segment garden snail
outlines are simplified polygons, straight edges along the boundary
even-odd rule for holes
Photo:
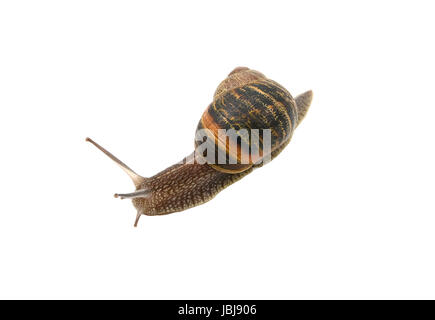
[[[311,103],[312,91],[305,92],[294,99],[286,89],[274,81],[267,78],[259,72],[245,67],[238,67],[232,71],[216,90],[213,100],[200,119],[197,129],[197,136],[195,140],[195,151],[182,161],[149,178],[142,177],[90,138],[85,139],[97,147],[119,165],[129,175],[136,187],[136,191],[128,194],[114,194],[122,199],[131,199],[137,211],[135,227],[141,215],[162,215],[182,211],[207,202],[223,189],[250,173],[254,169],[262,166],[266,158],[273,159],[287,146],[294,130],[303,119]],[[237,133],[234,149],[226,137],[221,135],[222,129]],[[219,152],[213,154],[211,146]]]

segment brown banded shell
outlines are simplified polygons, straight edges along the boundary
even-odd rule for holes
[[[214,145],[216,151],[214,161],[207,160],[209,164],[217,170],[229,173],[236,173],[243,172],[261,161],[264,157],[263,150],[262,129],[270,129],[271,137],[271,146],[270,150],[272,153],[285,145],[289,141],[298,122],[297,108],[294,99],[286,89],[274,81],[267,78],[260,72],[243,67],[238,67],[231,72],[225,80],[221,82],[215,92],[213,102],[207,107],[198,124],[197,131],[201,129],[208,129],[206,142]],[[226,137],[219,133],[219,129],[232,130],[240,134],[237,143],[237,148],[231,148],[229,141]],[[257,133],[250,129],[260,129],[259,144],[253,145],[251,137]],[[218,160],[218,152],[224,153],[226,162],[222,164],[222,158]],[[198,148],[204,141],[195,140],[195,147]],[[242,147],[242,140],[249,145],[249,150]]]

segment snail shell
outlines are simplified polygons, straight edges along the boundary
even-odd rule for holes
[[[261,162],[264,157],[271,155],[263,152],[262,136],[259,137],[260,144],[253,145],[251,135],[256,133],[250,129],[270,129],[271,135],[271,146],[267,150],[272,153],[272,157],[288,143],[298,122],[298,113],[295,101],[289,92],[282,86],[276,82],[267,78],[260,72],[244,67],[238,67],[231,72],[226,79],[222,81],[216,89],[212,103],[207,108],[201,118],[197,127],[197,131],[207,129],[207,142],[195,140],[195,148],[204,143],[214,144],[214,150],[217,150],[216,156],[212,161],[206,160],[210,166],[219,171],[227,173],[240,173]],[[220,129],[239,131],[246,128],[249,135],[243,140],[249,146],[249,151],[241,146],[243,137],[237,140],[237,148],[230,148],[228,140],[218,133]],[[225,153],[225,163],[217,162],[217,152]],[[201,154],[205,159],[207,154]],[[242,159],[249,159],[249,161],[242,161]]]

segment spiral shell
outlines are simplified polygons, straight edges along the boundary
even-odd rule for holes
[[[298,122],[298,114],[295,101],[291,95],[286,89],[276,82],[267,78],[260,72],[243,67],[238,67],[231,72],[225,80],[220,83],[214,95],[213,101],[204,112],[197,127],[197,132],[202,129],[208,133],[208,143],[213,143],[216,149],[225,153],[226,163],[219,162],[216,155],[215,161],[207,161],[216,170],[229,173],[237,173],[242,172],[261,162],[264,157],[271,154],[263,152],[263,143],[261,134],[259,138],[260,143],[254,145],[251,138],[256,131],[250,129],[259,129],[260,133],[264,129],[270,129],[271,147],[267,149],[272,155],[285,146],[289,141]],[[249,137],[243,136],[237,141],[237,151],[230,148],[228,140],[219,135],[219,129],[232,130],[238,133],[243,131],[248,132]],[[242,154],[248,150],[241,147],[243,139],[249,146],[248,154]],[[195,147],[198,148],[204,141],[195,140]],[[248,161],[241,161],[248,158]]]

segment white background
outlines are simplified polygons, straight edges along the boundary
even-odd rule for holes
[[[431,1],[196,1],[151,2],[133,1],[2,1],[0,5],[0,134],[1,138],[0,265],[0,298],[276,298],[280,299],[329,298],[435,298],[434,106],[434,8]],[[255,68],[285,86],[294,95],[312,88],[315,97],[307,117],[295,133],[291,144],[277,159],[222,192],[213,201],[185,212],[159,217],[142,217],[138,228],[133,228],[135,211],[130,202],[113,198],[113,193],[134,191],[131,180],[112,162],[83,139],[90,135],[141,174],[149,177],[176,162],[193,150],[194,130],[218,83],[236,66]]]

